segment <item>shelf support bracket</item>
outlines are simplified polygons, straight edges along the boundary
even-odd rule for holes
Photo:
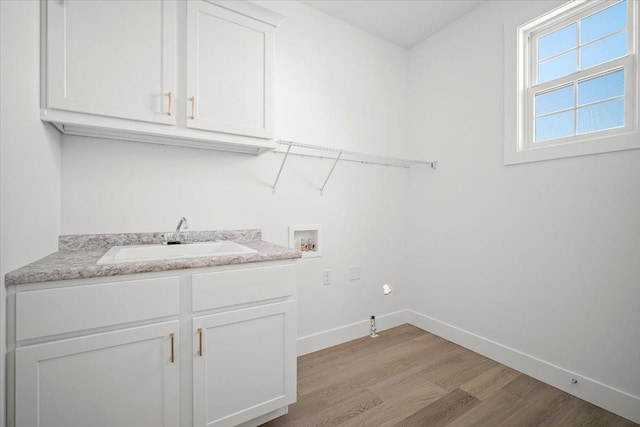
[[[325,181],[320,190],[321,195],[323,195],[323,191],[338,162],[343,153],[341,152],[340,151],[337,157],[336,157],[332,167],[330,170],[328,175]]]
[[[276,191],[276,187],[288,156],[292,146],[293,145],[289,144],[286,152],[279,170],[272,187],[272,192],[274,195]]]

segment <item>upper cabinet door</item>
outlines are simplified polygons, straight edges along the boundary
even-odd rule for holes
[[[47,83],[46,104],[48,108],[156,123],[175,124],[173,104],[175,99],[176,39],[175,0],[112,1],[108,0],[48,0],[47,5]]]
[[[187,57],[187,126],[191,128],[264,138],[272,138],[272,74],[274,51],[275,26],[251,12],[260,13],[259,7],[245,2],[218,2],[188,1]],[[238,11],[238,7],[256,9]]]

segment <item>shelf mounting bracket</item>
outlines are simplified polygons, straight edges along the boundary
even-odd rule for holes
[[[276,194],[276,188],[281,177],[282,172],[289,155],[295,156],[308,157],[330,160],[334,161],[332,166],[320,190],[320,194],[322,195],[327,184],[334,171],[338,161],[394,167],[410,168],[414,166],[423,165],[435,170],[439,166],[438,161],[426,161],[414,159],[399,158],[359,152],[336,148],[283,140],[276,140],[275,143],[288,146],[286,150],[275,150],[274,153],[285,154],[274,182],[272,186],[272,193]],[[325,155],[324,152],[335,153]]]
[[[289,144],[286,152],[279,170],[272,187],[272,192],[274,195],[276,191],[276,187],[288,156],[292,146],[293,145]]]
[[[343,153],[341,152],[340,151],[337,157],[336,157],[332,167],[329,172],[329,173],[322,186],[320,190],[320,194],[323,195],[323,191],[338,162]]]

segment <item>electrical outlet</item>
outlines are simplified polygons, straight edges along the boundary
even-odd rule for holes
[[[324,270],[323,273],[323,284],[326,285],[330,285],[331,283],[331,270]]]
[[[360,265],[354,265],[349,267],[349,280],[352,281],[359,280],[361,277],[361,269]]]

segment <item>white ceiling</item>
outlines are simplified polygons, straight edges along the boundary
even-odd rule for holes
[[[361,29],[406,48],[410,48],[486,1],[487,0],[301,0],[304,4],[323,12]]]

